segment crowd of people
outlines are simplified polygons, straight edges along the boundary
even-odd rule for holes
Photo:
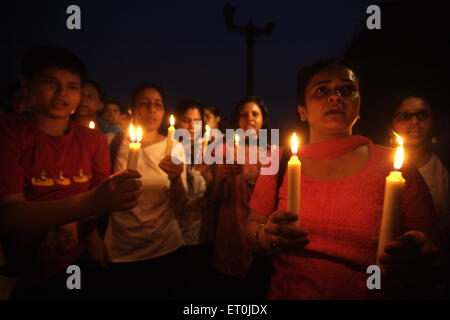
[[[88,79],[84,64],[75,54],[61,47],[35,46],[27,51],[22,58],[20,80],[8,89],[8,106],[0,117],[0,273],[3,296],[10,299],[77,298],[143,298],[166,299],[190,298],[347,299],[448,298],[447,268],[449,229],[448,171],[434,150],[436,109],[425,94],[415,91],[400,93],[386,110],[386,132],[399,134],[405,141],[406,160],[401,170],[406,181],[401,210],[401,234],[385,246],[380,262],[382,266],[382,290],[368,290],[366,267],[375,264],[382,215],[385,178],[393,168],[394,148],[374,144],[370,138],[352,134],[353,127],[359,119],[360,102],[359,77],[343,60],[322,60],[301,69],[298,74],[296,93],[297,107],[291,116],[298,116],[308,134],[307,142],[300,148],[299,155],[302,164],[300,216],[287,210],[286,148],[268,145],[267,152],[279,152],[280,169],[275,175],[260,175],[263,163],[250,163],[247,140],[244,164],[210,164],[193,161],[173,161],[174,153],[168,155],[166,150],[168,113],[164,91],[157,83],[139,83],[130,95],[130,105],[126,108],[107,98],[100,84]],[[248,96],[237,102],[231,120],[226,124],[216,107],[193,100],[181,100],[175,107],[176,128],[189,131],[189,145],[176,154],[180,160],[194,159],[197,140],[195,124],[202,120],[202,129],[253,129],[258,139],[261,128],[270,130],[269,109],[260,97]],[[141,126],[143,133],[136,170],[127,168],[130,146],[129,125]],[[77,264],[82,271],[82,290],[68,290],[66,267]],[[232,146],[226,140],[215,150],[223,150],[222,157]]]

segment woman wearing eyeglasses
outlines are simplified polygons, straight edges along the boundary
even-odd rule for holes
[[[399,134],[404,139],[406,154],[408,158],[418,169],[425,181],[431,193],[439,221],[439,227],[444,234],[448,237],[449,233],[449,180],[448,171],[439,158],[433,151],[433,142],[435,142],[436,127],[435,119],[428,99],[422,94],[415,92],[402,93],[392,100],[391,116],[390,120],[391,130]]]

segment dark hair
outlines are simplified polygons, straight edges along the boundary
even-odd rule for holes
[[[203,111],[207,109],[208,110],[216,117],[220,116],[220,112],[218,108],[216,106],[212,105],[207,105],[203,107]]]
[[[343,60],[337,59],[327,59],[325,60],[319,60],[310,65],[308,65],[299,70],[297,77],[296,90],[296,99],[297,105],[305,106],[305,97],[306,89],[312,77],[322,71],[330,68],[335,66],[339,66],[347,68],[353,71],[356,76],[358,83],[359,79],[355,70],[355,66],[351,62]]]
[[[40,71],[45,68],[56,67],[54,68],[64,69],[79,75],[82,85],[86,79],[86,70],[83,63],[80,58],[70,51],[62,47],[46,45],[37,45],[26,51],[22,59],[20,70],[22,75],[30,79],[31,79]]]
[[[412,89],[402,90],[391,95],[387,98],[387,102],[385,104],[383,119],[386,126],[386,132],[390,132],[393,119],[397,109],[398,109],[404,100],[414,97],[419,98],[425,101],[431,111],[431,116],[433,120],[433,123],[430,134],[433,136],[439,135],[442,131],[441,124],[439,117],[434,116],[436,111],[435,105],[436,103],[432,96],[426,91],[419,88],[417,89]]]
[[[118,106],[120,111],[121,108],[120,105],[117,101],[113,100],[108,100],[104,102],[105,106],[109,104],[114,104]]]
[[[239,127],[239,123],[240,115],[245,104],[251,102],[257,104],[261,111],[263,118],[263,123],[261,129],[270,129],[269,116],[268,109],[264,102],[260,97],[252,96],[247,96],[240,100],[235,107],[235,108],[233,112],[231,122],[234,129],[240,128]]]
[[[95,81],[91,80],[86,80],[83,86],[88,85],[90,85],[94,87],[97,92],[99,96],[99,100],[102,102],[104,102],[106,99],[106,97],[103,89],[99,83]]]
[[[131,108],[134,112],[134,103],[137,96],[144,90],[149,89],[153,89],[157,91],[161,96],[163,102],[163,106],[165,106],[165,101],[163,92],[162,88],[158,85],[154,83],[152,83],[144,82],[135,87],[132,92],[131,97],[131,102],[130,100],[131,106]]]
[[[202,122],[203,120],[203,107],[198,101],[192,100],[183,100],[179,102],[178,102],[175,107],[175,115],[176,119],[181,119],[185,113],[188,109],[197,109],[199,112],[201,116]]]

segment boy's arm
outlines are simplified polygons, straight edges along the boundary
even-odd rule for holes
[[[22,193],[18,193],[0,197],[0,233],[14,233],[45,229],[65,224],[98,214],[103,214],[112,211],[127,210],[131,209],[136,205],[142,183],[137,179],[141,176],[137,171],[128,171],[119,172],[109,177],[97,187],[86,192],[75,196],[63,199],[51,201],[26,201]]]

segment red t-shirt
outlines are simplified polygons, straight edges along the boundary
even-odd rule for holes
[[[83,193],[101,183],[110,173],[109,151],[106,139],[100,131],[86,128],[71,121],[69,132],[63,136],[50,136],[39,129],[28,119],[26,114],[19,115],[8,115],[0,117],[0,196],[22,193],[27,201],[38,201],[57,200]],[[33,264],[33,274],[40,270],[42,277],[47,277],[75,261],[83,252],[86,246],[84,241],[78,241],[77,226],[76,222],[44,232],[32,232],[12,237],[8,256],[17,264]],[[38,260],[34,263],[37,249],[45,239],[50,242],[61,242],[62,254],[60,250],[58,261],[50,266]]]
[[[376,264],[377,246],[383,206],[385,179],[393,168],[394,153],[390,148],[369,144],[369,159],[363,169],[351,176],[340,179],[328,180],[314,179],[302,174],[301,179],[300,225],[308,231],[310,243],[304,249],[292,254],[277,254],[274,259],[275,271],[272,277],[268,298],[273,299],[361,299],[380,298],[380,290],[368,290],[366,284],[367,279],[370,275],[366,273],[367,266]],[[424,181],[414,167],[405,163],[401,171],[406,181],[403,199],[402,216],[403,232],[410,230],[428,231],[436,227],[432,200]],[[275,210],[277,176],[261,175],[256,184],[250,204],[251,209],[258,213],[268,216]],[[287,197],[287,175],[285,175],[279,193],[278,210],[285,210]],[[381,288],[385,288],[389,285],[382,280]]]

